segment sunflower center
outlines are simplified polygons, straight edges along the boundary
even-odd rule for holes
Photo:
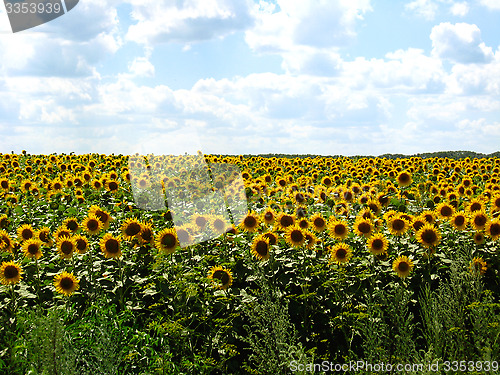
[[[164,235],[161,242],[164,247],[170,248],[174,246],[175,244],[175,237],[173,234],[169,233],[168,233]]]
[[[457,216],[454,221],[457,226],[462,226],[465,222],[465,217],[463,216]]]
[[[9,186],[8,182],[4,180],[2,181],[1,182],[1,186],[3,189],[7,189]]]
[[[186,230],[182,229],[177,229],[177,236],[180,242],[188,242],[189,238],[189,234]]]
[[[321,217],[320,219],[319,217],[314,220],[314,225],[318,228],[323,228],[325,224],[325,222]]]
[[[87,222],[87,227],[90,231],[94,231],[98,229],[98,224],[97,220],[93,219],[92,219]]]
[[[78,223],[74,221],[69,221],[66,225],[68,229],[71,229],[69,230],[74,231],[78,229]]]
[[[141,228],[139,224],[134,222],[131,222],[126,228],[125,232],[127,235],[128,236],[134,236],[140,232]]]
[[[82,251],[86,249],[87,245],[86,241],[85,241],[82,239],[77,239],[76,244],[77,249],[80,251]]]
[[[339,235],[343,235],[346,231],[346,227],[345,226],[341,224],[336,224],[334,230],[335,234]]]
[[[451,216],[452,215],[452,211],[450,207],[448,206],[444,206],[442,207],[440,212],[442,216],[447,217]]]
[[[74,284],[74,282],[71,278],[67,277],[65,277],[60,280],[60,287],[64,290],[71,290]]]
[[[347,250],[342,248],[341,248],[336,251],[336,258],[342,260],[346,258],[347,254]]]
[[[108,253],[113,254],[114,254],[118,253],[119,249],[119,242],[115,239],[108,239],[105,244],[105,247]]]
[[[256,219],[252,216],[247,216],[244,220],[244,224],[247,228],[251,228],[255,227],[257,223]]]
[[[215,219],[213,226],[214,224],[214,228],[218,231],[222,231],[225,227],[225,225],[223,221],[219,219],[217,219],[216,221]]]
[[[297,194],[296,194],[295,198],[298,203],[301,203],[305,201],[305,196],[304,198],[303,194],[299,193]]]
[[[206,225],[207,221],[204,217],[200,216],[196,218],[195,222],[198,227],[202,228]]]
[[[15,278],[19,275],[19,271],[17,267],[12,265],[8,265],[4,270],[4,275],[6,279],[11,279]]]
[[[432,230],[425,230],[422,234],[421,236],[422,240],[426,243],[431,244],[435,242],[437,238],[436,233]]]
[[[293,230],[290,235],[290,239],[291,238],[293,242],[300,242],[304,240],[304,238],[303,233],[299,230]]]
[[[281,219],[280,221],[282,226],[285,227],[287,227],[293,224],[293,218],[288,215],[284,215]]]
[[[403,220],[401,219],[395,219],[393,222],[392,226],[394,230],[399,231],[403,230],[405,226],[405,224]]]
[[[381,250],[383,248],[384,244],[382,240],[378,238],[372,242],[372,248],[376,250]]]
[[[63,241],[61,245],[61,252],[66,255],[72,254],[71,253],[73,249],[73,244],[69,241]]]
[[[483,226],[486,224],[487,218],[485,216],[479,215],[481,216],[476,216],[474,219],[474,223],[478,226]]]
[[[39,249],[37,245],[35,244],[30,244],[28,247],[28,252],[33,255],[36,255],[38,253]]]
[[[258,241],[256,245],[256,251],[259,255],[264,256],[266,256],[268,253],[268,244],[264,241]]]
[[[146,230],[144,230],[141,234],[142,239],[148,242],[152,239],[152,232],[148,229]],[[179,233],[178,234],[179,236]]]
[[[271,221],[273,218],[273,214],[270,212],[266,212],[264,216],[264,219],[267,221]]]
[[[480,204],[476,202],[474,202],[470,207],[470,211],[472,212],[481,210],[481,204]]]
[[[33,232],[29,229],[24,229],[21,234],[22,238],[26,240],[32,238],[33,236]]]
[[[105,223],[107,222],[109,217],[108,214],[102,211],[96,211],[95,213],[98,218],[99,218],[101,222]]]
[[[489,230],[492,236],[495,236],[500,235],[500,224],[496,223],[493,224],[492,223]]]
[[[401,183],[407,183],[409,181],[410,177],[407,173],[403,173],[401,174],[400,174],[399,178],[398,178]]]
[[[108,186],[109,186],[109,189],[112,190],[116,190],[118,189],[118,185],[115,181],[111,181]]]
[[[361,222],[358,226],[358,230],[362,233],[365,234],[370,232],[371,228],[370,224],[365,222]]]
[[[406,262],[403,261],[398,264],[398,270],[403,273],[408,271],[409,269],[409,264]]]

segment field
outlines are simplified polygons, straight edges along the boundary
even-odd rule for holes
[[[185,156],[74,154],[32,155],[25,153],[0,155],[0,374],[250,374],[327,373],[342,369],[342,373],[386,373],[380,366],[422,364],[422,368],[406,366],[400,374],[466,373],[498,373],[500,342],[499,262],[500,214],[500,158],[453,158],[283,157],[192,155]],[[365,367],[338,367],[355,363]]]

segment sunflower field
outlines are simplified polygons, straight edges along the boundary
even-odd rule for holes
[[[473,374],[499,373],[500,333],[500,158],[479,158],[281,157],[200,155],[196,156],[73,154],[32,155],[24,151],[20,154],[0,154],[0,374],[256,374],[329,373],[342,364],[426,364],[423,368],[404,367],[404,374],[468,373]],[[354,371],[347,366],[343,373],[387,373],[365,367]]]

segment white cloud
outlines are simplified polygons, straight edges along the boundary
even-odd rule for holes
[[[155,68],[153,64],[145,57],[137,57],[129,64],[128,68],[132,75],[137,76],[149,77],[153,77],[155,73]]]
[[[414,12],[419,16],[424,18],[428,20],[433,20],[435,17],[438,10],[438,5],[435,1],[431,0],[415,0],[405,5],[405,9]]]
[[[222,37],[239,30],[244,30],[252,24],[252,18],[250,14],[250,0],[181,0],[174,2],[160,2],[152,0],[128,0],[133,6],[132,17],[137,23],[129,27],[126,38],[139,43],[150,45],[166,42],[190,43]]]
[[[455,16],[465,17],[468,14],[469,10],[469,6],[467,2],[459,2],[453,4],[450,9],[450,13]]]
[[[276,0],[279,10],[272,12],[268,10],[255,10],[256,14],[256,22],[255,27],[247,31],[246,36],[247,42],[252,49],[263,52],[270,52],[289,51],[294,46],[332,47],[343,46],[350,42],[356,34],[356,28],[358,21],[363,19],[363,15],[372,10],[369,0],[358,0],[354,1],[342,0],[333,1],[327,0],[308,1],[294,0]],[[257,9],[263,8],[258,5]]]
[[[459,63],[485,63],[491,61],[493,57],[493,53],[491,47],[487,47],[481,39],[481,32],[478,26],[474,24],[462,23],[453,24],[446,22],[433,27],[430,37],[432,41],[433,50],[432,51],[433,55]]]
[[[491,10],[500,10],[500,2],[497,0],[479,0],[480,4],[486,7]]]

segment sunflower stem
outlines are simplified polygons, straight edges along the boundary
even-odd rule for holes
[[[42,302],[40,294],[40,275],[38,259],[35,255],[35,260],[37,275],[36,291],[37,295],[38,302],[40,307],[42,307]]]

